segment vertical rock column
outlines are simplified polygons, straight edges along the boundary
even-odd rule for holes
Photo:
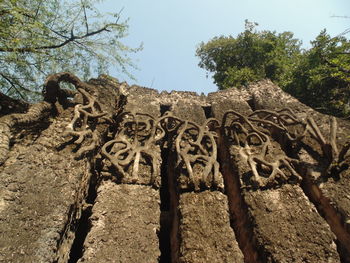
[[[246,262],[339,262],[339,256],[337,252],[333,233],[297,184],[301,178],[290,164],[288,165],[287,159],[278,142],[271,137],[268,130],[270,123],[259,120],[259,115],[253,115],[248,102],[251,102],[249,93],[245,95],[245,91],[232,90],[230,97],[225,91],[222,98],[219,92],[210,96],[214,116],[222,120],[222,125],[219,146],[220,161],[225,181],[226,190],[229,197],[230,209],[236,234],[245,256]],[[226,105],[232,105],[228,114]]]
[[[255,108],[263,110],[275,110],[287,108],[294,113],[295,118],[304,123],[306,131],[298,143],[296,147],[292,148],[287,144],[283,142],[284,150],[302,162],[300,166],[303,178],[302,186],[305,193],[315,205],[320,213],[328,223],[335,234],[337,238],[338,249],[344,262],[350,261],[350,197],[349,193],[350,177],[350,140],[349,136],[350,132],[350,121],[339,119],[320,113],[301,103],[290,95],[285,93],[278,87],[271,82],[267,81],[263,81],[251,86],[247,88],[252,95]]]
[[[176,180],[177,190],[179,194],[178,209],[178,254],[173,256],[173,262],[202,262],[243,262],[243,256],[235,239],[235,235],[230,225],[227,198],[222,192],[223,188],[223,182],[216,156],[217,150],[214,135],[208,128],[202,107],[199,104],[180,101],[172,107],[173,114],[184,121],[180,127],[175,142],[176,162],[175,167],[170,167],[174,174],[173,178]]]
[[[87,191],[90,174],[90,165],[87,160],[75,160],[71,148],[66,148],[61,151],[55,150],[58,145],[65,143],[65,139],[61,136],[69,122],[72,112],[70,108],[54,119],[47,129],[37,135],[35,134],[30,136],[38,136],[34,142],[25,139],[13,147],[9,154],[9,158],[2,168],[0,176],[0,262],[56,262],[61,257],[68,259],[70,247],[73,240],[69,232],[70,225],[75,221],[75,217],[79,217],[86,189]],[[67,245],[61,246],[63,239],[68,233]],[[58,251],[63,248],[62,254]]]
[[[160,211],[159,207],[160,201],[159,191],[160,177],[160,148],[156,145],[155,120],[159,114],[159,105],[151,103],[156,92],[134,86],[130,87],[123,85],[120,89],[125,94],[126,100],[122,112],[116,116],[117,124],[115,136],[103,146],[102,152],[105,157],[105,166],[101,183],[97,191],[97,197],[92,210],[91,227],[84,244],[84,255],[78,262],[142,262],[149,263],[157,262],[160,255],[158,236],[160,225]]]
[[[111,85],[101,80],[93,82],[85,83],[68,73],[54,74],[49,77],[59,90],[59,77],[66,77],[66,81],[71,82],[78,90],[75,100],[61,104],[57,102],[50,104],[56,110],[57,116],[44,115],[36,122],[24,122],[25,126],[15,126],[12,131],[17,133],[11,138],[14,145],[10,147],[7,161],[0,168],[0,262],[68,262],[71,246],[73,242],[76,228],[83,209],[93,171],[93,162],[94,154],[107,129],[106,120],[112,116],[114,101],[109,98],[117,98],[118,94]],[[27,120],[30,113],[4,116],[0,119],[0,123],[5,119]]]

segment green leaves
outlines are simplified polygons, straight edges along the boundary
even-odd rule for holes
[[[120,14],[102,15],[93,5],[101,1],[93,0],[46,0],[5,0],[0,2],[0,91],[14,97],[21,97],[27,100],[36,100],[41,89],[40,85],[47,75],[61,71],[68,71],[86,78],[91,77],[91,74],[108,73],[108,65],[113,65],[123,73],[129,74],[127,69],[134,66],[129,58],[128,54],[139,51],[142,47],[130,48],[122,43],[121,39],[127,35],[128,26],[126,22],[120,21]]]
[[[231,36],[227,37],[216,37],[207,43],[201,43],[197,49],[196,54],[200,59],[199,66],[209,71],[214,73],[214,82],[222,89],[234,86],[240,86],[245,85],[252,81],[268,78],[279,83],[289,82],[285,79],[289,76],[286,72],[291,68],[293,63],[297,60],[300,54],[300,48],[301,42],[293,38],[292,32],[285,32],[281,34],[269,31],[256,31],[255,27],[259,24],[250,22],[246,20],[245,31],[241,33],[235,38]]]
[[[279,33],[268,31],[256,31],[257,23],[246,21],[245,31],[235,37],[229,36],[215,37],[207,43],[201,43],[195,53],[200,59],[199,66],[213,73],[214,82],[221,89],[232,87],[239,87],[253,81],[269,78],[282,88],[308,105],[320,111],[340,116],[350,116],[350,42],[343,36],[331,38],[324,29],[311,43],[313,47],[308,50],[301,50],[301,41],[292,37],[294,33],[288,32]]]
[[[348,116],[350,112],[350,42],[342,36],[331,38],[324,29],[312,42],[312,48],[304,52],[303,57],[299,62],[293,74],[293,82],[285,86],[285,89],[305,103],[323,112],[339,116]]]

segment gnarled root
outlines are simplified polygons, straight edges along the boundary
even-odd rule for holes
[[[4,163],[7,159],[9,150],[10,141],[12,137],[11,129],[18,125],[26,125],[34,123],[38,121],[44,117],[46,113],[50,112],[52,108],[52,104],[45,102],[41,102],[36,104],[35,104],[30,107],[27,113],[19,114],[14,114],[6,115],[0,118],[0,165]]]
[[[270,156],[273,160],[268,162],[269,148],[273,148],[270,139],[271,133],[270,129],[276,129],[280,132],[288,133],[286,126],[299,123],[289,110],[283,110],[276,112],[264,110],[259,110],[247,117],[235,111],[229,111],[224,114],[222,125],[222,129],[226,135],[231,139],[234,148],[237,150],[240,157],[250,168],[252,175],[252,182],[259,187],[265,187],[278,184],[278,181],[286,181],[292,176],[299,180],[303,178],[295,171],[293,163],[298,161],[283,155]],[[293,140],[297,139],[294,135],[290,137]],[[262,119],[258,118],[262,115]]]
[[[122,119],[120,128],[113,140],[107,142],[102,148],[102,153],[111,163],[115,167],[120,178],[122,180],[126,183],[136,183],[151,184],[159,188],[159,183],[160,183],[158,179],[160,174],[160,158],[154,148],[159,140],[161,140],[166,133],[153,116],[146,114],[140,113],[124,112],[120,117]],[[141,162],[149,166],[151,170],[149,178],[141,182],[140,173],[140,164]]]
[[[336,139],[337,129],[338,125],[335,117],[330,117],[330,132],[328,140],[323,136],[319,128],[313,119],[310,116],[307,120],[306,132],[308,132],[312,138],[318,142],[321,148],[323,156],[323,165],[325,168],[322,174],[324,176],[328,176],[334,171],[338,173],[342,171],[346,166],[345,161],[346,163],[346,156],[350,148],[350,142],[345,143],[342,147],[340,151],[338,149]]]
[[[147,160],[147,165],[151,167],[151,176],[149,182],[154,185],[159,185],[155,178],[159,176],[159,156],[154,150],[155,145],[158,145],[166,135],[174,136],[174,145],[168,145],[175,148],[178,158],[177,167],[186,168],[188,179],[186,187],[194,186],[195,190],[199,190],[201,185],[210,188],[214,187],[222,189],[223,185],[222,177],[219,173],[219,165],[217,161],[217,149],[214,132],[209,131],[209,127],[214,125],[218,126],[218,122],[210,118],[206,124],[200,126],[190,121],[184,121],[168,112],[161,117],[157,119],[147,114],[126,112],[122,114],[121,127],[114,139],[106,143],[102,148],[102,153],[111,163],[125,182],[134,183],[145,183],[144,181],[140,182],[140,176],[139,172],[140,162]],[[196,174],[200,174],[199,178]]]
[[[83,97],[84,104],[77,104],[74,109],[74,115],[72,121],[67,125],[66,130],[64,134],[65,136],[70,135],[78,138],[73,142],[78,145],[82,145],[82,143],[87,141],[88,138],[90,138],[90,144],[82,146],[81,147],[76,154],[77,158],[88,152],[93,151],[98,145],[99,138],[100,136],[97,130],[93,129],[96,125],[99,118],[104,117],[107,113],[102,111],[99,103],[96,99],[83,89],[79,88],[78,91]]]
[[[175,145],[178,158],[178,167],[185,166],[189,180],[189,184],[194,186],[194,190],[198,191],[202,185],[206,188],[215,188],[223,191],[223,179],[219,171],[219,164],[217,161],[217,145],[215,139],[216,134],[208,129],[213,125],[218,125],[217,121],[213,119],[209,119],[204,125],[200,126],[193,122],[188,121],[184,121],[178,132],[175,141]],[[194,170],[199,169],[199,172]]]
[[[322,152],[321,160],[319,165],[322,169],[321,175],[327,176],[333,172],[330,171],[340,171],[346,167],[346,155],[350,148],[350,143],[346,143],[339,152],[336,141],[337,127],[337,122],[335,117],[331,117],[330,122],[330,131],[329,138],[325,138],[312,117],[308,117],[306,121],[300,120],[297,117],[290,109],[283,109],[278,111],[264,110],[258,110],[246,117],[235,111],[229,111],[225,113],[223,120],[222,127],[231,140],[234,146],[238,151],[240,155],[247,163],[251,169],[255,183],[262,187],[273,184],[279,178],[284,181],[291,176],[301,179],[294,167],[299,169],[307,164],[286,156],[279,155],[270,157],[274,161],[267,161],[268,148],[272,146],[270,139],[271,135],[284,134],[289,142],[298,143],[308,134],[319,144]],[[265,174],[265,179],[260,175]],[[288,176],[284,173],[288,170]]]
[[[44,95],[46,101],[54,102],[58,99],[59,100],[75,94],[76,92],[60,89],[60,82],[72,83],[83,98],[83,102],[81,104],[77,104],[74,109],[74,115],[72,121],[67,126],[64,134],[65,136],[70,135],[76,138],[73,142],[81,148],[77,151],[76,156],[78,158],[84,154],[93,151],[98,146],[100,138],[100,134],[95,128],[100,118],[110,121],[112,121],[104,116],[108,114],[102,111],[101,105],[93,95],[94,94],[94,90],[92,86],[84,82],[69,72],[64,72],[62,73],[54,74],[48,77],[45,82],[45,90]]]

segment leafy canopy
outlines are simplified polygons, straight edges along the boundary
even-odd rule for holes
[[[127,68],[133,65],[127,55],[131,52],[137,52],[142,47],[130,48],[122,43],[121,39],[126,36],[128,28],[127,21],[120,22],[120,13],[112,14],[101,14],[94,6],[101,1],[87,0],[2,0],[0,4],[0,91],[14,97],[20,97],[25,100],[30,100],[37,97],[41,90],[40,84],[47,75],[61,71],[69,71],[88,79],[93,73],[107,73],[108,65],[114,65],[122,72],[128,74]]]
[[[200,59],[199,66],[212,73],[214,81],[221,90],[231,87],[239,87],[253,81],[269,78],[285,90],[306,104],[323,112],[341,116],[348,116],[350,112],[350,42],[345,38],[344,33],[332,38],[324,29],[311,43],[312,47],[308,50],[301,49],[301,41],[294,38],[291,32],[278,33],[269,31],[258,31],[254,28],[258,25],[246,20],[245,30],[236,37],[215,37],[207,43],[201,43],[195,53]]]
[[[226,36],[215,37],[207,43],[200,43],[196,53],[200,60],[199,66],[213,73],[214,83],[218,85],[219,89],[224,89],[229,87],[245,85],[252,81],[268,78],[279,83],[288,82],[288,72],[290,71],[294,61],[299,59],[301,52],[300,47],[302,43],[298,40],[293,38],[292,32],[284,32],[280,34],[269,31],[256,31],[255,27],[259,24],[250,22],[245,20],[245,31],[239,34],[236,38],[231,36],[225,37]]]
[[[285,86],[282,86],[285,90],[295,96],[308,105],[322,111],[341,116],[346,116],[350,114],[350,41],[343,36],[332,37],[324,30],[311,42],[312,47],[304,52],[301,60],[296,64],[292,73],[292,81]]]

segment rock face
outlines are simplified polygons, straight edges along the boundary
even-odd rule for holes
[[[302,104],[268,81],[262,81],[241,89],[231,89],[200,96],[189,92],[160,92],[150,89],[127,85],[105,75],[85,83],[67,73],[60,73],[49,77],[46,83],[45,101],[19,110],[11,105],[0,109],[0,262],[57,262],[61,263],[88,262],[187,262],[350,262],[350,122],[321,114]],[[63,81],[73,83],[76,92],[62,90],[58,85]],[[14,104],[7,98],[6,105]]]

